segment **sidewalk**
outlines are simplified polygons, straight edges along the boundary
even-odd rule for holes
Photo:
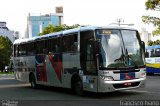
[[[0,80],[3,79],[15,79],[15,75],[13,74],[0,74]]]

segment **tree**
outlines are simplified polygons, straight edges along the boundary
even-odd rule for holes
[[[160,40],[153,41],[149,40],[147,43],[148,46],[159,45],[160,45]]]
[[[54,26],[50,24],[48,26],[43,29],[42,33],[39,33],[40,36],[43,35],[55,32],[63,31],[64,30],[76,28],[80,26],[81,25],[77,24],[71,26],[67,26],[66,24],[58,26]]]
[[[153,41],[149,40],[147,43],[148,46],[152,46],[153,45]]]
[[[0,36],[0,70],[3,70],[5,65],[8,65],[10,61],[10,58],[12,54],[12,42],[7,38],[9,37]]]
[[[160,33],[160,18],[152,16],[142,16],[142,21],[147,24],[151,23],[157,28],[152,32],[153,34],[154,35],[159,35]],[[145,2],[146,10],[160,11],[160,0],[148,0]]]

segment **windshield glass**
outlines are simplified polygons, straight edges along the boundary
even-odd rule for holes
[[[122,68],[140,66],[144,65],[144,64],[141,53],[140,48],[139,42],[137,38],[137,33],[136,31],[128,30],[108,30],[105,29],[101,30],[97,30],[96,32],[96,36],[99,41],[101,46],[100,53],[100,68]]]

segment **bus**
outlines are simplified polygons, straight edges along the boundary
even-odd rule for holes
[[[73,89],[75,93],[79,95],[83,95],[85,91],[95,92],[99,92],[103,93],[136,88],[143,87],[145,86],[146,73],[145,62],[145,49],[144,42],[140,38],[139,34],[137,30],[131,28],[115,27],[110,26],[106,27],[86,26],[84,27],[80,27],[73,29],[58,32],[36,37],[29,39],[22,39],[14,41],[14,56],[13,60],[16,79],[23,81],[30,82],[32,88],[37,88],[37,85],[42,85],[58,87],[67,88]]]
[[[160,73],[160,45],[155,45],[151,46],[147,46],[146,49],[145,54],[146,66],[146,70],[147,74],[151,75],[152,74],[156,73]]]

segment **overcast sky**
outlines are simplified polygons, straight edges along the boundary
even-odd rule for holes
[[[145,8],[145,4],[144,6],[146,0],[0,0],[1,5],[0,8],[0,21],[6,21],[7,25],[10,30],[20,31],[20,33],[23,37],[26,27],[27,17],[29,13],[44,14],[55,13],[55,7],[58,6],[63,6],[64,12],[64,24],[71,25],[75,24],[88,25],[101,25],[105,26],[111,23],[115,23],[118,18],[120,18],[124,19],[124,23],[130,24],[131,23],[135,25],[133,26],[139,30],[143,27],[147,27],[147,30],[151,30],[149,29],[149,25],[144,25],[141,20],[142,15],[154,14],[155,15],[160,14],[157,12],[146,12]]]

